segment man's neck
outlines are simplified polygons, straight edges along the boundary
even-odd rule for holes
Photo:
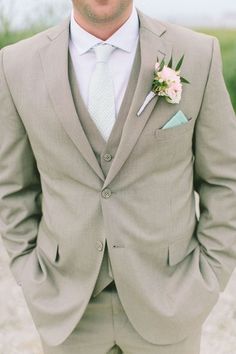
[[[106,40],[114,34],[129,18],[132,12],[132,7],[118,22],[117,18],[114,22],[104,23],[90,23],[85,21],[80,15],[76,9],[74,9],[74,18],[77,23],[86,31],[96,37],[104,41]]]

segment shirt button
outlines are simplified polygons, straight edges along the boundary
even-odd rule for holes
[[[101,241],[97,240],[96,243],[96,249],[101,252],[103,249],[103,243]]]
[[[106,153],[105,155],[104,153],[103,159],[108,162],[111,161],[112,157],[112,155],[108,153]]]
[[[102,197],[107,199],[108,198],[112,195],[112,193],[110,189],[108,188],[107,188],[103,190],[102,193]]]

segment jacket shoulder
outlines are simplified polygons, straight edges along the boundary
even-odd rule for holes
[[[0,52],[3,70],[4,70],[6,77],[19,78],[23,76],[29,69],[35,67],[39,62],[39,53],[41,49],[49,45],[54,38],[56,38],[67,30],[69,35],[69,19],[67,19],[62,22],[29,38],[20,41],[14,44],[4,47]]]
[[[199,50],[204,50],[208,48],[212,49],[212,43],[215,38],[213,36],[199,32],[193,29],[189,28],[179,25],[167,22],[162,23],[164,24],[167,30],[166,33],[166,37],[170,40],[174,40],[176,44],[181,46],[185,45],[186,47],[193,48]]]
[[[189,28],[166,21],[161,21],[155,18],[145,15],[139,11],[140,16],[141,15],[143,26],[148,30],[164,38],[168,41],[172,43],[174,47],[178,48],[184,52],[184,53],[189,52],[201,54],[205,57],[207,56],[211,56],[212,52],[213,42],[215,40],[219,41],[215,37],[207,34],[201,33],[193,29]]]
[[[6,46],[0,50],[5,53],[3,54],[10,57],[22,58],[20,57],[26,58],[27,56],[31,56],[36,52],[42,47],[49,43],[49,41],[57,36],[61,33],[69,28],[69,19],[67,18],[60,23],[56,25],[38,33],[28,38],[19,41],[13,44]]]

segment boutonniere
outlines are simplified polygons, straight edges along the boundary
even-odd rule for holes
[[[189,84],[189,81],[180,75],[180,71],[184,58],[184,54],[177,64],[175,69],[173,69],[173,58],[171,57],[170,61],[166,66],[164,59],[160,63],[157,58],[157,63],[155,64],[154,77],[152,84],[152,88],[150,92],[147,96],[143,104],[139,110],[136,116],[140,116],[141,114],[152,99],[156,96],[164,97],[167,102],[173,104],[179,104],[182,96],[182,84],[184,83]]]

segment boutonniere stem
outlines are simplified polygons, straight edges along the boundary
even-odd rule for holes
[[[153,98],[157,96],[164,97],[168,103],[175,104],[179,104],[182,97],[182,83],[189,84],[189,81],[180,75],[180,69],[183,63],[184,55],[183,55],[177,64],[175,69],[172,68],[173,64],[173,60],[172,56],[167,66],[165,63],[164,58],[160,63],[157,58],[157,62],[155,65],[154,74],[154,78],[152,84],[152,89],[146,97],[144,102],[140,108],[137,114],[138,118],[140,116],[146,107],[150,102]]]

